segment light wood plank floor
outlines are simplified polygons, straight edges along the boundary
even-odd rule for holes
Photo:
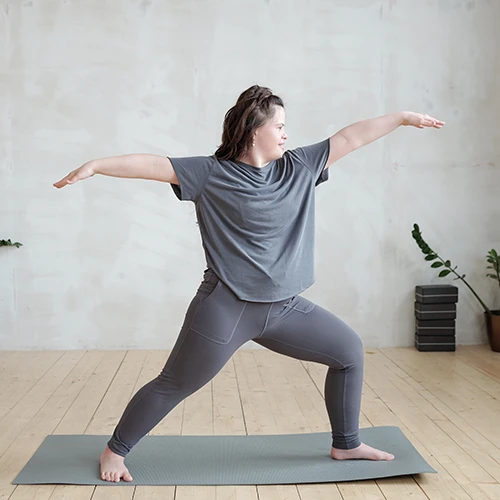
[[[168,351],[86,351],[0,352],[0,500],[92,499],[177,500],[322,500],[431,499],[500,499],[500,354],[494,353],[486,346],[461,347],[454,353],[419,353],[414,348],[367,349],[361,426],[398,425],[425,458],[440,473],[391,479],[335,484],[244,487],[169,487],[15,486],[10,483],[48,434],[78,433],[111,434],[126,404],[136,390],[158,374],[168,355]],[[157,434],[254,434],[321,432],[329,429],[322,393],[325,366],[293,360],[264,350],[240,350],[213,381],[178,406],[152,433]]]

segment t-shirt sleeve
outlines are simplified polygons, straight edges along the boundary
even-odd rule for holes
[[[328,180],[328,174],[329,170],[324,168],[328,159],[330,151],[330,140],[329,138],[314,144],[290,150],[291,157],[296,161],[302,162],[312,173],[314,177],[316,186]]]
[[[180,201],[191,201],[196,202],[202,193],[207,181],[214,163],[213,157],[201,156],[195,157],[169,158],[179,181],[179,185],[175,184],[171,184],[173,191]]]

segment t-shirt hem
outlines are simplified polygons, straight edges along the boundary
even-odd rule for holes
[[[281,301],[289,299],[302,293],[312,286],[315,282],[315,278],[310,282],[311,283],[299,288],[294,293],[273,295],[268,297],[262,297],[256,298],[255,296],[243,293],[243,294],[236,291],[231,285],[226,282],[224,282],[233,292],[240,300],[248,302],[267,303],[272,303]]]

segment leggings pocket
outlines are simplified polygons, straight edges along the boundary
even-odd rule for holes
[[[291,301],[285,306],[306,314],[313,310],[315,306],[315,304],[304,297],[298,295],[292,298]]]
[[[222,344],[226,344],[231,341],[237,329],[246,306],[246,302],[241,300],[219,279],[216,285],[204,298],[202,297],[197,306],[191,324],[192,331],[202,336],[215,343]]]

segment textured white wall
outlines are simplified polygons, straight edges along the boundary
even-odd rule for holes
[[[410,234],[413,222],[418,222],[430,244],[458,267],[492,306],[500,304],[498,292],[485,276],[485,253],[492,247],[500,248],[499,149],[500,5],[496,0],[309,0],[212,0],[127,0],[31,0],[0,1],[0,236],[25,243],[21,250],[0,248],[0,349],[168,348],[173,345],[188,304],[201,280],[204,262],[192,204],[178,202],[168,184],[100,177],[57,191],[51,184],[90,158],[137,152],[177,155],[211,154],[219,143],[223,116],[241,91],[255,83],[269,86],[287,102],[288,148],[319,141],[356,120],[404,109],[430,113],[448,122],[441,131],[403,128],[341,160],[331,168],[331,180],[317,190],[317,283],[304,294],[339,315],[359,332],[367,346],[401,346],[413,343],[413,291],[416,284],[441,282],[422,257]],[[482,309],[461,285],[457,330],[458,343],[485,342]]]

